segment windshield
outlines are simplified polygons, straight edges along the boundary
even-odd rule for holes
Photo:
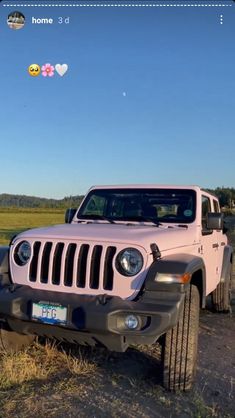
[[[77,214],[77,219],[85,219],[104,220],[105,218],[109,221],[130,221],[170,223],[189,223],[193,222],[195,218],[196,194],[194,190],[166,189],[97,189],[90,192],[85,199]]]

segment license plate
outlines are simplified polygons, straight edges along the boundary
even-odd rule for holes
[[[67,320],[67,308],[60,305],[58,305],[47,303],[40,302],[38,303],[33,303],[32,306],[32,319],[35,320],[45,323],[50,324],[56,325],[57,324],[62,325],[66,324]]]

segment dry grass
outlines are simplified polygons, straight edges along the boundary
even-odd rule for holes
[[[43,417],[55,417],[67,415],[72,408],[70,404],[70,399],[80,395],[84,390],[84,378],[90,382],[89,388],[92,388],[91,379],[96,373],[98,368],[91,356],[85,354],[81,348],[74,346],[64,346],[50,342],[43,345],[36,342],[35,344],[17,353],[10,353],[0,352],[0,418],[13,417],[22,418],[35,416],[38,418]]]
[[[6,389],[16,385],[21,385],[27,382],[37,380],[45,380],[57,374],[66,373],[73,375],[85,376],[93,373],[96,369],[96,365],[90,360],[88,360],[82,355],[80,350],[76,350],[76,353],[66,352],[58,346],[51,343],[47,343],[44,346],[36,343],[33,346],[17,353],[1,353],[0,370],[0,389]]]

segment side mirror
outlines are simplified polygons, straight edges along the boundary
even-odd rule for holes
[[[207,229],[212,230],[222,230],[223,228],[223,214],[221,213],[208,213],[207,216],[207,221],[206,225]]]
[[[72,208],[70,208],[66,210],[65,215],[65,223],[71,223],[74,217],[77,210],[78,209]]]

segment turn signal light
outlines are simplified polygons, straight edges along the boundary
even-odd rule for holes
[[[190,273],[178,274],[173,274],[157,273],[155,280],[155,281],[159,282],[168,283],[179,283],[184,284],[188,283],[191,279],[191,275],[192,276]]]

